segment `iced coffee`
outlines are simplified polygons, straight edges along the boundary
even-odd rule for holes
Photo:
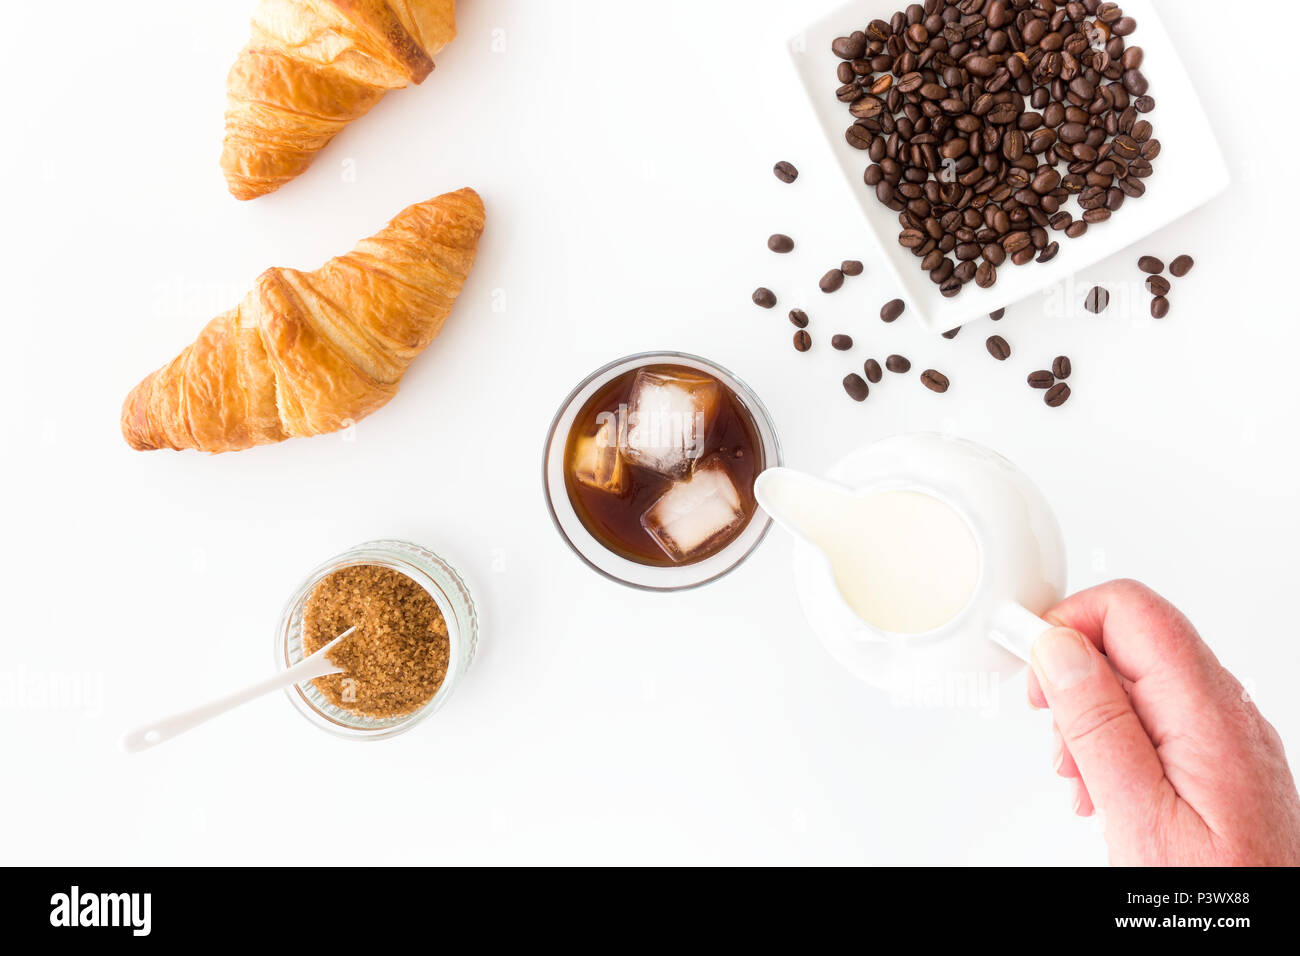
[[[569,499],[584,528],[607,549],[637,564],[663,567],[694,564],[718,554],[742,534],[758,510],[753,494],[754,481],[764,468],[764,447],[754,417],[739,397],[720,380],[699,369],[671,364],[653,364],[623,372],[600,387],[577,412],[566,441],[564,479]]]

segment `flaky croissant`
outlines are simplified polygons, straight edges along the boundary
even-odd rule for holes
[[[213,319],[179,357],[141,381],[125,400],[120,423],[125,439],[136,450],[193,448],[211,452],[229,451],[342,429],[382,406],[397,393],[399,382],[410,363],[438,334],[473,264],[486,215],[479,194],[467,188],[407,207],[379,232],[312,273],[277,267],[264,271],[238,307]]]
[[[225,133],[221,163],[231,194],[242,200],[270,193],[305,170],[317,153],[347,124],[365,114],[388,90],[421,83],[433,68],[432,56],[455,36],[454,0],[261,0],[253,16],[250,40],[229,73]]]

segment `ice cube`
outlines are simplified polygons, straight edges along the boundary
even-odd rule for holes
[[[628,419],[624,454],[631,463],[673,478],[684,478],[690,473],[692,465],[703,454],[704,445],[722,399],[722,386],[712,378],[683,371],[670,372],[643,370],[636,375],[628,402]]]
[[[616,495],[622,495],[626,489],[626,473],[619,449],[619,433],[616,416],[606,416],[594,435],[580,436],[575,440],[571,469],[575,479],[584,485]]]
[[[712,545],[731,533],[746,520],[740,495],[720,456],[711,456],[698,464],[690,478],[677,482],[645,512],[641,519],[642,526],[674,561],[681,562]]]

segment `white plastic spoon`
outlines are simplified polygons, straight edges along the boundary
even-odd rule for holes
[[[326,658],[326,654],[357,629],[352,626],[311,655],[292,667],[267,679],[236,692],[195,708],[148,724],[124,735],[119,741],[120,748],[127,753],[135,753],[155,746],[254,699],[283,688],[319,677],[344,672]]]

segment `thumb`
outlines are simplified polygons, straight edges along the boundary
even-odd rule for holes
[[[1082,633],[1059,626],[1039,636],[1032,650],[1032,666],[1066,745],[1096,806],[1105,811],[1109,824],[1144,826],[1166,784],[1163,766],[1153,744],[1105,656]]]

